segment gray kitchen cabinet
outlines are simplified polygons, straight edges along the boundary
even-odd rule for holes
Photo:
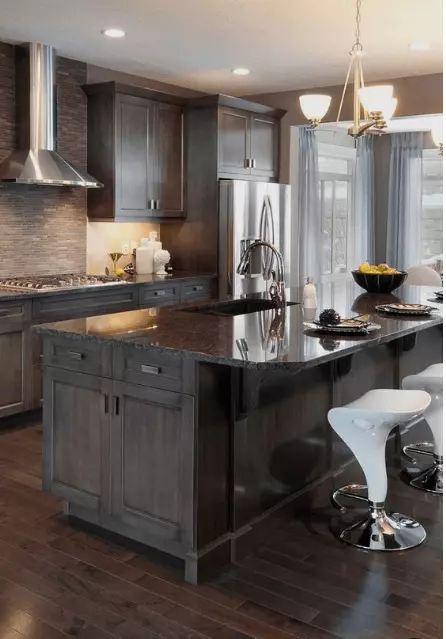
[[[146,308],[171,305],[180,301],[181,297],[181,281],[161,281],[158,283],[144,284],[139,286],[139,308]]]
[[[218,169],[220,173],[234,174],[242,176],[249,176],[250,172],[249,163],[251,144],[250,140],[251,136],[250,127],[250,114],[243,110],[227,107],[220,107],[218,114],[219,146],[219,156]]]
[[[275,118],[266,115],[256,114],[250,114],[250,156],[252,159],[251,175],[260,176],[267,178],[273,178],[278,176],[279,164],[279,147],[280,125],[279,121]]]
[[[194,398],[188,395],[117,381],[112,381],[113,411],[111,421],[112,515],[123,524],[138,528],[146,536],[146,543],[159,539],[183,546],[191,546],[193,542],[194,432]]]
[[[97,178],[104,184],[104,188],[91,190],[88,194],[88,217],[97,220],[133,221],[183,217],[185,212],[184,203],[184,165],[183,98],[141,88],[109,82],[93,85],[85,85],[84,89],[88,96],[88,167],[96,173]]]
[[[104,378],[68,370],[44,366],[44,392],[45,400],[43,409],[44,435],[43,486],[44,490],[75,504],[91,509],[109,511],[110,507],[109,455],[110,445],[110,400],[111,380]]]
[[[260,179],[277,180],[279,171],[279,153],[280,121],[285,111],[245,100],[224,95],[216,95],[190,100],[188,106],[188,127],[187,131],[188,143],[193,150],[193,157],[189,151],[188,164],[189,169],[188,182],[192,177],[189,173],[200,166],[200,158],[196,157],[197,152],[201,154],[205,163],[211,167],[217,158],[217,172],[219,178]],[[195,139],[202,139],[202,145],[195,147]],[[200,118],[192,116],[195,111],[201,112]]]
[[[84,317],[138,309],[138,291],[136,286],[123,284],[118,284],[98,291],[90,290],[84,292],[78,291],[50,294],[45,294],[38,298],[33,298],[32,319],[36,322],[50,322],[66,320],[79,317]]]
[[[31,326],[31,301],[18,301],[14,302],[0,303],[0,360],[2,364],[0,368],[0,418],[22,412],[30,408],[32,403],[33,383],[32,369],[33,364]]]
[[[219,159],[218,172],[223,175],[242,177],[257,176],[274,179],[278,177],[279,159],[279,146],[280,122],[277,118],[223,106],[219,108],[218,122],[219,136]]]

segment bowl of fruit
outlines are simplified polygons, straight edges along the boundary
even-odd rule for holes
[[[401,286],[409,274],[405,271],[400,271],[394,268],[389,267],[387,264],[371,265],[367,262],[363,262],[357,270],[352,271],[352,275],[355,282],[369,293],[390,293]]]

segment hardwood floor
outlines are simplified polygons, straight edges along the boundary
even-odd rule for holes
[[[442,499],[413,490],[398,479],[398,456],[390,477],[390,506],[418,518],[428,531],[428,540],[422,547],[403,553],[365,553],[338,542],[328,530],[328,521],[336,513],[329,504],[330,486],[325,485],[306,498],[298,517],[282,526],[254,547],[249,555],[209,583],[194,587],[183,582],[181,571],[161,564],[134,548],[126,547],[71,526],[62,515],[60,502],[40,491],[41,433],[40,423],[30,421],[27,428],[0,430],[0,639],[62,639],[68,636],[83,639],[325,639],[437,639],[442,636]],[[346,471],[345,482],[353,479],[354,468]],[[335,478],[337,487],[343,483],[343,476]]]

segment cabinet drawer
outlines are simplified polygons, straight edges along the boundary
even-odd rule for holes
[[[31,321],[32,300],[25,300],[27,301],[0,302],[0,333],[8,332],[10,330],[14,330],[19,326],[28,325]]]
[[[90,291],[83,293],[79,292],[61,295],[47,296],[33,300],[33,319],[43,323],[80,317],[93,316],[97,314],[110,313],[132,310],[137,308],[137,286],[123,284],[114,286],[109,290]]]
[[[67,339],[63,337],[59,338],[51,336],[51,338],[44,338],[44,365],[104,377],[111,377],[111,351],[108,346],[93,342]]]
[[[212,279],[198,279],[196,280],[191,280],[183,283],[182,290],[181,301],[184,302],[191,300],[205,299],[211,297],[212,293]]]
[[[180,283],[174,282],[170,283],[154,284],[140,286],[139,295],[139,307],[163,306],[180,302],[180,289],[181,287]]]
[[[113,378],[127,382],[150,387],[178,392],[192,393],[194,377],[191,366],[193,362],[185,360],[178,355],[173,355],[139,350],[133,347],[122,346],[113,350]]]

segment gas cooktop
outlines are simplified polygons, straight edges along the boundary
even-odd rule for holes
[[[126,281],[115,276],[76,274],[62,274],[60,275],[17,277],[0,278],[0,287],[19,290],[30,290],[45,291],[57,289],[69,289],[79,287],[86,287],[108,284],[113,284],[122,283]]]

